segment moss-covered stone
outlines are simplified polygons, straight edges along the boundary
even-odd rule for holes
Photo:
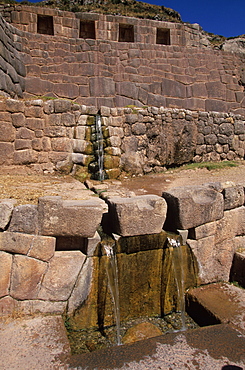
[[[94,152],[93,144],[90,142],[89,141],[85,149],[85,154],[89,154],[88,155],[95,153]]]
[[[87,141],[91,141],[91,133],[92,135],[91,127],[86,127],[85,134],[85,140]]]
[[[90,177],[89,173],[88,172],[88,168],[83,166],[77,165],[76,164],[76,168],[75,172],[74,177],[81,182],[83,182]]]
[[[115,168],[113,169],[108,169],[107,168],[106,173],[109,179],[115,179],[119,178],[119,177],[121,173],[120,169],[119,168]]]
[[[90,126],[95,125],[95,116],[88,116],[87,119],[87,125]]]
[[[119,156],[115,156],[107,155],[107,153],[104,157],[104,167],[105,169],[109,169],[118,168],[120,164],[120,158]]]

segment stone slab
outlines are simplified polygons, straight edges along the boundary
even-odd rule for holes
[[[227,323],[243,334],[245,333],[245,291],[242,289],[227,283],[217,283],[203,286],[189,290],[187,294],[187,311],[200,326],[221,323]]]
[[[121,346],[116,346],[87,354],[72,356],[70,362],[71,369],[84,369],[88,370],[97,369],[169,369],[177,370],[187,368],[192,369],[213,369],[217,370],[224,369],[243,369],[245,364],[245,339],[236,331],[227,325],[218,325],[208,327],[200,328],[190,331],[169,334],[152,338]]]
[[[66,360],[70,355],[70,348],[63,321],[61,316],[49,316],[45,317],[37,317],[25,319],[2,321],[0,323],[0,368],[5,370],[34,369],[38,370],[49,369],[65,369],[67,368],[65,364]]]
[[[139,235],[161,233],[166,216],[167,210],[167,205],[164,199],[156,195],[145,195],[143,196],[137,196],[129,198],[112,197],[108,199],[109,210],[108,213],[109,222],[112,228],[113,233],[123,236],[130,236]]]

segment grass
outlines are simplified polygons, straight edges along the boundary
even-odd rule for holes
[[[201,169],[205,168],[211,171],[212,170],[217,170],[230,167],[236,167],[239,165],[234,161],[223,161],[221,162],[209,162],[193,163],[187,164],[182,166],[181,169]]]

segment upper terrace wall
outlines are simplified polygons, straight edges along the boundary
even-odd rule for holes
[[[111,107],[122,107],[128,105],[142,105],[210,111],[234,112],[240,114],[244,114],[245,105],[244,88],[241,79],[244,62],[244,56],[211,49],[206,46],[204,37],[198,25],[194,25],[146,20],[125,17],[63,12],[53,9],[17,5],[2,8],[2,13],[6,19],[18,28],[17,33],[23,47],[22,60],[26,67],[27,74],[25,80],[24,97],[47,95],[62,98],[69,98],[81,104],[92,105],[98,108],[103,105]],[[53,35],[45,35],[37,32],[38,13],[41,16],[51,16],[53,20]],[[83,19],[93,21],[95,26],[95,39],[79,37],[80,33],[80,23]],[[119,42],[119,25],[134,26],[134,42]],[[156,35],[158,28],[169,30],[169,45],[157,44]]]
[[[52,17],[53,25],[53,34],[56,36],[62,36],[68,38],[80,38],[80,21],[87,21],[94,22],[95,31],[94,38],[98,40],[118,41],[119,37],[119,25],[131,25],[134,29],[134,42],[143,43],[155,44],[156,40],[157,28],[170,30],[170,41],[171,45],[192,46],[206,46],[206,42],[200,31],[200,26],[196,24],[190,25],[179,23],[157,21],[145,19],[141,19],[129,17],[107,15],[92,13],[83,13],[79,12],[75,13],[44,7],[40,7],[19,5],[6,5],[0,5],[0,11],[7,22],[11,23],[20,30],[32,33],[38,33],[38,17],[47,16]]]

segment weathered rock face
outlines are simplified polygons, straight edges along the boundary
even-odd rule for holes
[[[238,37],[233,39],[227,40],[223,43],[221,47],[222,49],[223,50],[227,52],[240,53],[244,54],[245,52],[245,37]]]
[[[167,205],[164,199],[154,195],[146,195],[142,196],[137,196],[130,198],[111,197],[107,201],[109,206],[108,215],[111,224],[110,226],[113,233],[123,236],[129,236],[159,233],[162,229],[166,217]]]
[[[198,186],[187,186],[185,187],[176,188],[168,192],[164,192],[163,196],[168,205],[168,212],[166,222],[164,226],[165,230],[187,229],[191,228],[216,220],[223,218],[224,206],[223,195],[210,188]]]

